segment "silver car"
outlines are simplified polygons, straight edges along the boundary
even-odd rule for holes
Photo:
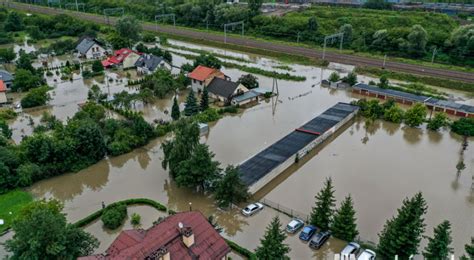
[[[360,248],[360,245],[354,242],[350,242],[352,243],[347,244],[341,252],[341,260],[349,260],[351,255],[352,255],[356,256]]]
[[[245,216],[250,216],[254,214],[263,209],[263,204],[259,203],[253,203],[247,206],[242,210],[242,214]]]
[[[300,219],[296,218],[292,220],[291,220],[289,224],[286,226],[286,230],[287,232],[292,234],[295,233],[304,226],[304,222]]]
[[[376,253],[374,251],[367,249],[366,249],[358,256],[357,260],[375,260],[376,258]]]

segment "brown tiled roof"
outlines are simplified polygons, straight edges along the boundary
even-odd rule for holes
[[[189,78],[194,79],[199,81],[203,81],[207,79],[213,74],[216,72],[219,72],[219,70],[212,68],[211,68],[204,66],[200,65],[194,69],[188,76]]]
[[[129,230],[123,231],[115,240],[103,255],[98,255],[81,258],[81,260],[91,259],[143,259],[164,247],[170,252],[171,259],[220,259],[229,253],[231,249],[224,240],[201,213],[196,210],[191,212],[183,212],[170,216],[160,223],[147,230]],[[189,248],[182,242],[182,238],[178,226],[180,222],[186,227],[190,228],[194,235],[194,244]]]

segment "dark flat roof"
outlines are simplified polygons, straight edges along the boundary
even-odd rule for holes
[[[319,135],[295,130],[256,155],[242,163],[239,167],[240,176],[242,181],[248,186],[255,183],[282,163],[295,154],[307,145],[319,137]],[[322,134],[333,127],[348,116],[350,114],[358,109],[359,107],[344,103],[338,103],[327,110],[320,115],[309,121],[298,129],[314,132],[317,132]]]
[[[376,93],[380,93],[388,96],[404,98],[404,99],[428,104],[440,107],[462,111],[469,113],[474,113],[474,106],[459,103],[451,101],[437,99],[421,95],[417,95],[400,91],[389,89],[383,89],[376,86],[371,86],[363,83],[359,83],[354,86],[355,89],[361,89]]]

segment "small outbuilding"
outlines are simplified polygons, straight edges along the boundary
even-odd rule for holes
[[[5,70],[0,70],[0,80],[3,81],[4,84],[7,90],[11,89],[11,88],[13,85],[14,76],[10,73]]]
[[[103,57],[107,55],[107,52],[100,42],[93,38],[87,37],[83,37],[85,38],[80,39],[76,47],[76,51],[77,51],[79,56],[88,59],[98,59]]]
[[[165,69],[171,70],[171,66],[164,58],[160,57],[150,54],[144,54],[136,61],[135,65],[139,74],[148,75],[154,73],[157,69],[162,68],[167,68]]]

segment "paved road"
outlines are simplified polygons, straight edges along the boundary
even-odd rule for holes
[[[474,73],[456,71],[445,69],[440,69],[428,67],[420,65],[416,65],[399,62],[387,61],[385,65],[385,69],[396,71],[426,76],[443,78],[461,81],[470,83],[474,83]],[[248,47],[283,53],[289,53],[307,57],[318,58],[322,58],[322,52],[313,49],[257,40],[249,39],[233,36],[227,36],[227,43]],[[78,18],[103,24],[115,24],[117,18],[112,18],[108,21],[102,16],[92,14],[76,12],[60,9],[55,9],[46,7],[16,3],[7,3],[3,0],[0,0],[1,3],[15,9],[46,14],[54,14],[65,13]],[[219,42],[224,42],[224,36],[204,32],[181,28],[165,27],[159,26],[158,28],[154,25],[143,23],[144,30],[160,32],[197,39],[202,39]],[[326,58],[328,61],[358,66],[363,66],[381,68],[383,61],[375,58],[369,58],[331,52],[326,52]]]

